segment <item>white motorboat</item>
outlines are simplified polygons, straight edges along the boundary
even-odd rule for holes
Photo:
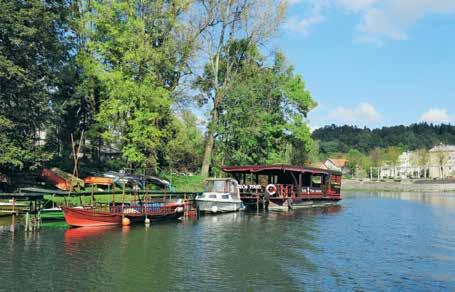
[[[238,211],[243,205],[240,199],[239,189],[237,181],[233,179],[227,178],[214,178],[210,179],[207,179],[204,193],[196,197],[197,208],[200,212],[215,213],[230,212],[234,212]]]

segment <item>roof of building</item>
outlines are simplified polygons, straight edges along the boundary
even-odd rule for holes
[[[327,169],[327,166],[323,163],[325,162],[318,162],[310,164],[310,167],[315,168],[323,169]]]
[[[447,145],[441,144],[432,148],[429,152],[455,152],[455,145]]]
[[[348,161],[347,159],[341,159],[343,158],[337,159],[330,158],[327,160],[330,160],[336,167],[341,168],[345,167]]]

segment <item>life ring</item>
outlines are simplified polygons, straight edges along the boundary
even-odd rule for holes
[[[268,194],[270,195],[274,195],[276,192],[277,191],[277,187],[273,184],[268,184],[270,185],[267,185],[265,189]]]

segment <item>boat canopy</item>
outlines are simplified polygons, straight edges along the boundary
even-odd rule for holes
[[[234,198],[238,197],[238,185],[237,181],[231,178],[222,178],[216,179],[211,178],[206,180],[205,188],[205,192],[216,193],[230,193]]]
[[[248,166],[223,166],[222,170],[227,173],[247,174],[249,173],[254,174],[252,173],[261,174],[276,174],[288,172],[304,173],[319,174],[324,174],[342,175],[342,173],[338,171],[323,169],[302,166],[282,165],[252,165]]]

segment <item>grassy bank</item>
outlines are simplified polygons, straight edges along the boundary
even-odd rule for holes
[[[175,189],[175,191],[199,192],[203,191],[204,187],[204,180],[201,176],[197,175],[191,176],[175,176],[165,175],[164,178],[169,181],[171,182],[171,184]]]

